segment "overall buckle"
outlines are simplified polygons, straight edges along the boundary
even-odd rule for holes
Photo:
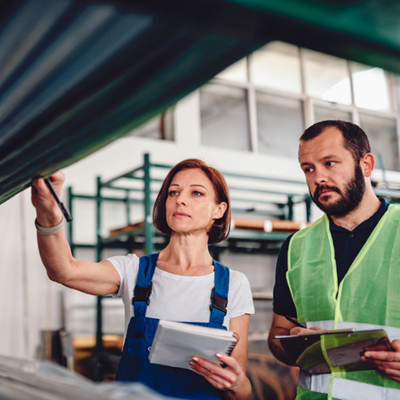
[[[215,308],[221,311],[226,315],[227,311],[227,307],[228,301],[227,297],[226,299],[216,294],[215,293],[215,286],[212,290],[211,297],[211,301],[210,310],[211,312],[213,308]]]
[[[149,287],[142,287],[136,286],[134,290],[134,296],[132,300],[132,301],[133,306],[135,302],[138,301],[145,301],[149,306],[150,301],[150,297],[152,290],[152,282]]]

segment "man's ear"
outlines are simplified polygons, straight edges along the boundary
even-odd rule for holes
[[[375,158],[372,153],[368,153],[363,157],[362,157],[360,161],[360,165],[363,171],[365,177],[370,177],[374,169],[375,163]]]

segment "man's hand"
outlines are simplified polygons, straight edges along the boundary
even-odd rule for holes
[[[299,327],[295,327],[290,330],[290,335],[297,335],[300,333],[305,333],[310,332],[321,331],[322,329],[318,327],[304,328]]]
[[[391,344],[393,351],[383,351],[376,347],[370,347],[364,354],[361,358],[362,361],[368,362],[373,364],[388,377],[400,383],[400,340],[394,340]]]
[[[277,336],[292,335],[296,335],[301,332],[313,332],[321,329],[317,327],[308,328],[304,328],[298,327],[284,316],[274,313],[273,315],[273,319],[268,339],[268,344],[271,351],[277,359],[286,364],[293,366],[297,366],[296,361],[291,354],[286,353],[282,348],[274,343],[272,339]],[[298,320],[294,317],[295,321]]]

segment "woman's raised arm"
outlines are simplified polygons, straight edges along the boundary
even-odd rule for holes
[[[109,261],[102,261],[97,263],[75,259],[72,255],[70,248],[62,229],[56,233],[50,235],[46,235],[38,232],[37,237],[40,255],[48,275],[51,280],[86,293],[96,295],[105,295],[114,293],[118,290],[120,283],[120,278],[118,273]],[[32,202],[37,212],[36,223],[41,227],[45,228],[54,227],[60,224],[63,220],[63,215],[57,203],[50,192],[42,177],[32,181]],[[60,195],[65,178],[64,172],[58,171],[51,176],[51,182],[56,192]]]

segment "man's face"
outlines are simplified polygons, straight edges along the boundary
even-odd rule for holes
[[[336,127],[328,127],[320,135],[313,139],[301,143],[299,149],[299,159],[302,169],[305,174],[311,197],[317,206],[323,211],[329,215],[340,217],[344,216],[357,208],[365,192],[365,180],[363,172],[359,164],[355,162],[351,152],[345,148],[342,134]]]

